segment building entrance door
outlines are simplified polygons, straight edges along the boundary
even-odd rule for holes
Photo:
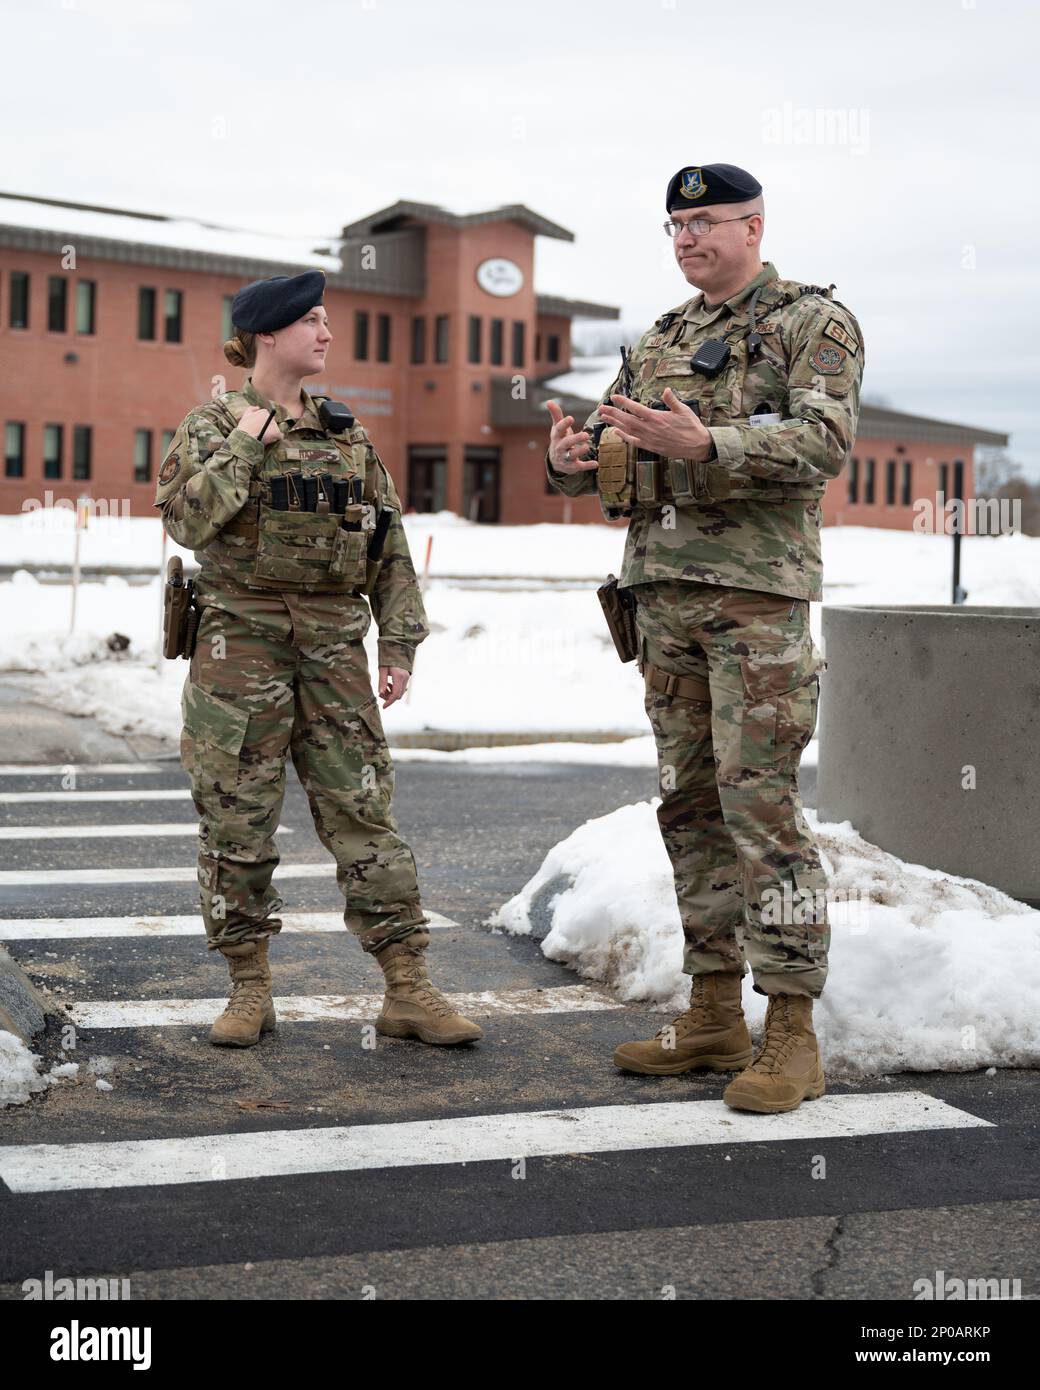
[[[470,520],[483,523],[494,523],[499,520],[500,508],[500,450],[496,448],[466,446],[464,460],[464,480],[463,515]]]
[[[408,483],[407,506],[419,512],[436,512],[446,509],[446,483],[447,467],[446,448],[442,445],[427,446],[408,446]]]

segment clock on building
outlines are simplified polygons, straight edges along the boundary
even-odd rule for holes
[[[479,264],[476,271],[477,282],[484,291],[497,297],[509,297],[516,294],[524,285],[524,275],[522,269],[514,262],[505,258],[489,258]]]

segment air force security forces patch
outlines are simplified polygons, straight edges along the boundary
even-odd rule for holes
[[[158,475],[158,483],[165,484],[172,480],[176,475],[180,466],[180,459],[177,451],[173,449],[164,461]]]
[[[824,329],[824,336],[831,338],[842,346],[855,356],[858,351],[858,345],[854,336],[835,318],[831,318]]]
[[[827,344],[821,344],[812,356],[811,363],[823,374],[836,374],[841,372],[848,354],[845,349]]]

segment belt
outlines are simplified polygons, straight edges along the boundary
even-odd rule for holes
[[[699,678],[682,676],[667,672],[649,663],[644,663],[643,670],[648,688],[670,696],[675,695],[682,699],[705,701],[710,701],[710,687],[707,681]]]

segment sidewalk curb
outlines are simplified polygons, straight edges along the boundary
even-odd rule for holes
[[[10,955],[4,946],[0,944],[0,1030],[11,1032],[27,1046],[31,1045],[33,1037],[43,1030],[49,1017],[60,1019],[61,1015],[54,1005],[33,984],[22,968]]]

